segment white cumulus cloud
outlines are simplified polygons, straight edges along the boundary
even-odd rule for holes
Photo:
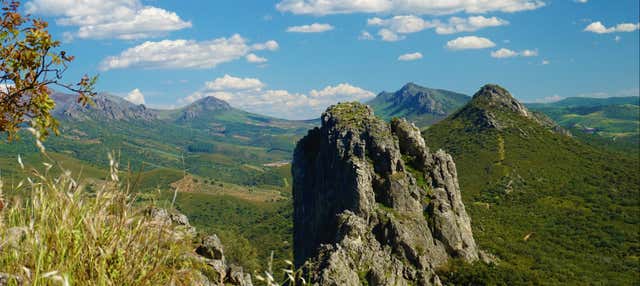
[[[508,21],[496,17],[472,16],[467,18],[451,17],[445,22],[438,20],[427,21],[420,17],[413,15],[402,15],[384,19],[377,17],[371,18],[367,20],[367,25],[372,26],[377,26],[382,28],[378,34],[386,41],[396,41],[405,38],[401,35],[420,32],[429,29],[435,29],[436,34],[451,34],[463,32],[473,32],[484,28],[508,25]]]
[[[207,90],[214,91],[244,90],[261,90],[266,85],[256,78],[242,78],[231,76],[227,74],[222,77],[216,79],[205,83]]]
[[[56,24],[63,26],[77,27],[77,31],[64,33],[67,40],[77,37],[81,38],[100,39],[113,38],[129,40],[162,36],[169,32],[191,27],[191,22],[183,20],[175,13],[158,7],[143,5],[140,0],[32,0],[25,4],[27,13],[56,17]]]
[[[359,40],[372,40],[374,39],[373,35],[372,35],[367,31],[362,31],[358,37]]]
[[[318,23],[314,23],[309,25],[296,26],[288,27],[286,32],[303,33],[319,33],[329,31],[334,29],[333,25],[327,24]]]
[[[421,53],[417,52],[413,53],[410,53],[404,54],[398,57],[398,60],[401,61],[413,61],[418,60],[423,58],[423,56]]]
[[[455,0],[451,1],[433,0],[362,0],[358,1],[348,0],[282,0],[275,6],[279,11],[297,14],[325,15],[338,14],[363,13],[398,14],[440,15],[458,13],[462,12],[475,14],[496,11],[511,13],[514,12],[537,9],[545,5],[544,1],[536,0]]]
[[[383,41],[392,42],[403,40],[405,37],[406,36],[399,35],[396,33],[388,29],[383,29],[379,30],[378,34],[381,38]]]
[[[144,94],[137,88],[128,93],[128,95],[124,98],[128,101],[134,104],[140,105],[141,104],[145,104],[145,101]]]
[[[453,40],[447,41],[446,47],[451,50],[481,49],[490,48],[495,46],[495,43],[489,39],[481,37],[473,36],[466,36],[464,37],[459,37]]]
[[[213,68],[220,64],[236,60],[243,57],[247,56],[250,52],[258,50],[266,50],[273,51],[278,49],[278,44],[274,41],[269,41],[264,43],[249,45],[246,39],[237,34],[227,38],[222,38],[206,41],[180,40],[165,40],[156,42],[148,41],[128,49],[120,53],[120,55],[108,57],[101,62],[100,69],[104,71],[108,70],[128,68],[163,69],[196,69]]]
[[[598,21],[590,24],[583,30],[589,32],[600,34],[614,33],[619,32],[632,32],[640,29],[640,23],[622,23],[612,27],[606,27],[602,22]]]
[[[425,29],[434,27],[434,24],[419,17],[411,15],[405,15],[401,16],[395,16],[391,18],[387,19],[382,19],[377,17],[366,20],[369,26],[380,26],[390,30],[396,33],[406,34],[419,32]]]
[[[252,45],[252,49],[255,50],[260,51],[262,50],[275,51],[279,49],[279,45],[276,41],[272,40],[271,40],[264,43],[260,43]]]
[[[338,102],[353,101],[363,101],[375,97],[374,93],[364,89],[347,83],[343,83],[333,86],[327,86],[321,89],[313,89],[307,93],[298,93],[280,89],[264,89],[266,85],[256,78],[242,78],[226,75],[206,83],[203,88],[179,101],[183,103],[190,103],[205,97],[212,96],[229,102],[232,106],[255,113],[263,114],[279,118],[296,119],[304,119],[317,118],[329,106]]]
[[[515,57],[519,54],[518,53],[512,50],[504,48],[501,48],[501,49],[491,52],[491,56],[495,58],[506,58]]]
[[[536,50],[532,50],[526,49],[519,52],[504,48],[501,48],[501,49],[491,52],[491,56],[495,58],[509,58],[521,56],[522,57],[533,57],[538,56],[538,51]]]
[[[359,101],[375,97],[375,94],[371,92],[355,86],[346,83],[342,83],[335,86],[328,86],[320,90],[311,90],[309,93],[309,97],[315,99],[321,99],[327,101],[328,99],[332,103],[340,101]]]
[[[450,34],[464,32],[472,32],[477,31],[484,28],[493,27],[504,26],[509,24],[509,22],[505,20],[501,19],[497,17],[491,17],[489,18],[481,16],[472,16],[467,18],[453,17],[450,18],[447,23],[435,23],[436,33],[441,34]]]
[[[257,54],[252,53],[250,54],[249,54],[245,57],[248,62],[252,63],[256,63],[260,64],[261,63],[266,63],[268,60],[266,58],[255,55]]]

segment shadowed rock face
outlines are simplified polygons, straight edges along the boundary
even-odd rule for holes
[[[294,245],[295,263],[299,266],[308,261],[313,282],[319,285],[424,285],[440,284],[434,269],[456,256],[470,262],[478,260],[478,253],[472,233],[469,218],[462,203],[455,165],[451,157],[443,151],[430,152],[418,128],[404,120],[395,119],[389,124],[375,117],[368,106],[357,103],[344,103],[330,107],[322,116],[322,127],[311,130],[298,144],[295,152],[292,171],[294,179]]]

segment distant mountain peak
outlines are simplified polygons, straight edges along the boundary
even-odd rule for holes
[[[222,112],[232,110],[232,107],[225,101],[215,97],[211,96],[207,96],[194,102],[183,109],[181,116],[177,119],[180,121],[188,121],[205,116],[207,113],[214,112]]]
[[[530,112],[525,106],[512,96],[510,92],[501,86],[494,84],[488,84],[481,87],[479,91],[475,93],[472,99],[468,104],[453,115],[453,118],[464,117],[472,121],[476,127],[501,129],[509,127],[517,127],[518,123],[517,117],[524,117],[554,132],[566,135],[571,136],[569,132],[559,126],[551,119],[543,114],[535,112]]]
[[[419,85],[412,82],[407,82],[401,89],[401,91],[409,91],[419,89],[425,90],[428,89],[424,87]]]
[[[469,101],[469,97],[465,95],[445,90],[427,88],[411,82],[409,82],[396,92],[382,92],[375,98],[368,103],[382,118],[387,119],[394,117],[404,117],[413,122],[421,126],[427,126],[444,118]]]
[[[225,101],[220,99],[213,96],[207,96],[193,103],[192,105],[198,105],[203,107],[208,110],[227,110],[231,109],[231,106]]]

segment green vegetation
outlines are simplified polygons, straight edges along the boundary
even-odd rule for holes
[[[77,182],[74,174],[59,166],[50,165],[36,169],[19,166],[17,170],[30,178],[12,186],[3,186],[4,181],[0,177],[0,237],[4,238],[0,250],[0,267],[3,273],[10,274],[8,285],[192,285],[199,276],[196,270],[202,267],[201,262],[190,259],[183,254],[192,252],[191,235],[178,227],[168,225],[149,219],[142,208],[134,204],[128,183],[121,183],[115,169],[108,180],[93,192]],[[58,176],[48,171],[60,168]],[[178,238],[177,233],[183,233]]]
[[[338,127],[361,128],[366,122],[362,120],[369,117],[369,110],[366,105],[356,102],[347,102],[343,103],[340,103],[333,106],[326,111],[333,114],[334,118],[338,118],[336,123]]]
[[[176,208],[189,217],[192,224],[200,230],[210,233],[216,233],[221,239],[225,247],[225,255],[228,260],[244,267],[247,273],[252,273],[263,268],[265,262],[269,260],[272,251],[274,255],[274,269],[288,268],[283,260],[291,260],[293,256],[292,243],[292,208],[290,200],[278,202],[252,202],[225,195],[215,195],[199,193],[181,193],[177,196]],[[166,193],[164,198],[169,200],[173,193]]]
[[[219,110],[193,114],[197,117],[190,121],[181,117],[186,109],[200,107],[208,102],[198,102],[184,109],[172,111],[158,111],[158,118],[148,120],[124,117],[117,120],[108,117],[99,110],[77,110],[62,99],[56,113],[61,122],[60,136],[51,136],[44,144],[49,154],[65,167],[82,177],[88,188],[97,190],[109,173],[103,168],[108,165],[107,154],[115,150],[117,159],[133,172],[132,185],[139,203],[156,198],[160,189],[162,202],[172,201],[174,189],[171,185],[187,176],[193,176],[199,180],[198,188],[178,193],[175,206],[189,216],[197,228],[220,235],[227,252],[227,259],[244,267],[248,273],[259,270],[274,250],[276,269],[284,268],[283,259],[291,259],[291,178],[289,161],[296,141],[312,124],[307,122],[288,121],[262,117],[234,109]],[[40,154],[32,136],[22,131],[22,140],[15,142],[0,142],[0,174],[7,184],[14,186],[26,177],[24,173],[16,171],[18,154],[26,165],[40,168],[48,160]],[[117,111],[136,107],[121,100],[111,99]],[[277,199],[268,201],[260,200],[268,195]]]
[[[531,109],[544,113],[565,128],[571,131],[577,138],[586,143],[613,151],[621,151],[637,155],[640,151],[640,102],[638,97],[602,98],[568,98],[558,102],[546,104],[528,104]]]
[[[23,197],[2,212],[0,237],[6,237],[8,227],[28,225],[27,211],[45,214],[35,221],[39,227],[25,237],[31,248],[36,235],[57,243],[29,254],[3,255],[6,248],[0,247],[0,268],[16,273],[26,264],[31,270],[44,265],[31,280],[46,284],[54,283],[43,273],[78,284],[92,277],[73,274],[77,271],[103,276],[106,284],[137,284],[141,276],[128,267],[140,263],[146,271],[157,271],[157,284],[167,284],[183,266],[171,256],[186,246],[183,241],[171,246],[164,243],[150,243],[142,234],[150,231],[144,222],[137,229],[130,224],[112,225],[119,221],[143,221],[133,203],[143,204],[158,199],[164,205],[170,205],[176,194],[174,207],[186,214],[199,230],[220,235],[227,259],[244,267],[247,273],[262,270],[265,261],[273,261],[272,269],[289,269],[292,255],[292,220],[290,159],[295,142],[313,124],[261,117],[233,109],[196,113],[197,120],[184,119],[182,110],[158,112],[158,118],[147,120],[128,119],[114,120],[87,113],[80,119],[61,116],[61,134],[44,142],[50,155],[62,168],[52,168],[47,175],[34,177],[43,184],[25,187],[27,173],[21,170],[17,154],[28,168],[42,169],[49,159],[40,154],[30,134],[22,132],[22,142],[0,143],[0,176],[6,189],[5,198]],[[479,114],[463,108],[459,113],[427,129],[424,134],[431,149],[443,148],[454,156],[466,207],[473,220],[474,234],[480,246],[502,259],[499,265],[466,264],[455,261],[441,271],[442,282],[451,285],[632,284],[640,267],[640,207],[638,203],[640,189],[639,160],[634,156],[608,152],[552,132],[530,120],[504,111],[495,113],[495,121],[509,123],[501,130],[477,126]],[[588,140],[592,145],[606,144],[609,136],[615,136],[617,143],[633,125],[637,129],[637,106],[566,107],[544,110],[551,117],[560,116],[572,124],[597,124],[606,133],[586,134],[573,131],[577,139]],[[114,149],[120,161],[132,169],[130,177],[133,200],[127,200],[115,189],[100,191],[109,181],[107,154]],[[132,264],[124,265],[115,247],[134,247],[161,252],[157,270],[145,268],[151,261],[132,248]],[[94,253],[84,251],[83,247],[97,247],[97,243],[109,245],[109,261],[85,271],[79,264]],[[343,121],[337,124],[364,124],[354,120],[367,111],[364,105],[346,102],[333,109]],[[92,211],[117,220],[95,218],[94,222],[105,231],[98,240],[87,235],[91,226],[81,223]],[[84,189],[73,189],[70,196],[48,190],[69,188],[71,179],[61,169],[69,170],[83,178]],[[408,169],[427,192],[423,174],[412,167],[412,158],[404,157]],[[64,257],[87,256],[68,263],[54,257],[52,253]],[[174,193],[176,183],[191,185]],[[118,199],[114,202],[99,201],[107,196],[100,192]],[[380,116],[413,115],[399,111]],[[60,227],[61,234],[53,233],[53,227]],[[65,210],[60,202],[73,207]],[[32,204],[46,199],[47,204]],[[84,240],[95,244],[82,246]],[[53,177],[65,178],[55,183]],[[127,215],[119,211],[127,207]],[[477,111],[487,106],[476,106]]]
[[[531,120],[506,111],[493,111],[497,121],[508,127],[501,130],[478,126],[478,114],[466,107],[449,118],[427,129],[423,134],[432,149],[442,148],[452,154],[456,163],[465,206],[473,220],[474,235],[480,247],[498,256],[502,264],[495,269],[484,266],[458,266],[446,281],[453,284],[480,285],[523,285],[543,283],[548,285],[591,284],[630,285],[637,282],[637,270],[640,266],[640,237],[638,227],[640,223],[640,175],[637,171],[640,167],[637,157],[607,152],[581,143],[572,138],[554,133]]]
[[[502,286],[525,285],[541,285],[548,284],[545,280],[521,271],[518,268],[508,264],[493,264],[475,263],[470,265],[459,260],[454,260],[438,271],[439,276],[443,285],[463,285],[486,286],[494,286],[498,285]]]

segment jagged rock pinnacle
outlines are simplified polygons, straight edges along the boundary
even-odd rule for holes
[[[470,262],[478,260],[478,252],[471,231],[470,220],[462,203],[455,165],[451,157],[443,151],[430,152],[418,128],[402,119],[396,119],[390,124],[376,118],[370,108],[360,103],[343,103],[331,107],[322,115],[322,127],[311,130],[298,144],[295,151],[292,171],[294,179],[294,249],[295,261],[298,266],[309,262],[312,282],[320,285],[439,285],[439,279],[435,272],[436,268],[443,265],[452,257],[458,257]]]

